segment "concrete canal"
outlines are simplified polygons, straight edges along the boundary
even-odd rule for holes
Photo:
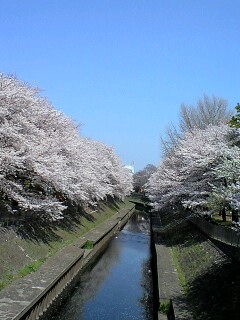
[[[126,319],[153,319],[153,303],[151,263],[150,242],[150,226],[149,215],[142,212],[136,211],[121,231],[111,239],[103,254],[87,268],[72,292],[61,304],[60,308],[56,309],[52,315],[48,315],[48,319],[55,320],[67,319],[70,320],[80,320],[84,319],[88,320],[95,319],[101,320]]]

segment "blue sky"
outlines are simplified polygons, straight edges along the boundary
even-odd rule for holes
[[[61,110],[81,124],[80,130],[81,134],[112,146],[125,164],[129,164],[134,161],[135,169],[139,170],[149,163],[158,164],[161,158],[160,145],[160,136],[170,122],[177,124],[180,103],[193,104],[205,94],[226,98],[232,109],[240,100],[240,21],[239,17],[240,1],[230,0],[110,0],[11,0],[0,0],[0,72],[14,74],[19,78],[42,89],[42,94],[48,98],[56,108]]]

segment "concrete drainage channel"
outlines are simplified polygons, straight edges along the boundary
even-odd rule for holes
[[[76,282],[78,277],[81,272],[101,251],[113,235],[125,225],[135,210],[135,205],[130,209],[125,209],[121,210],[110,219],[106,221],[89,232],[72,245],[67,247],[53,257],[49,258],[46,262],[37,272],[33,273],[18,281],[14,284],[0,292],[0,320],[27,320],[40,319],[53,303],[57,303],[57,300]],[[90,243],[92,248],[86,249],[86,243]]]

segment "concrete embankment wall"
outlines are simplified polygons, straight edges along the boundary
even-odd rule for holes
[[[153,213],[153,227],[152,225],[157,274],[159,303],[160,308],[164,311],[169,301],[172,301],[172,311],[171,318],[162,312],[159,312],[158,319],[192,319],[191,311],[196,315],[208,319],[218,318],[227,319],[227,315],[232,313],[231,318],[239,318],[238,311],[238,305],[235,293],[239,288],[239,279],[237,276],[238,261],[233,261],[227,256],[238,258],[239,248],[209,237],[217,235],[206,231],[215,229],[210,224],[205,228],[198,228],[206,225],[205,221],[201,222],[197,224],[183,216],[181,212],[170,212]],[[177,275],[178,270],[181,282],[187,290],[182,294]],[[228,294],[228,301],[225,305],[221,303],[221,296],[222,298],[227,290]],[[230,238],[232,244],[235,237]],[[210,304],[209,297],[213,297]],[[226,235],[225,230],[221,234]],[[220,232],[216,233],[219,238]],[[218,297],[215,296],[217,291]]]
[[[157,316],[158,320],[177,319],[187,320],[191,320],[192,318],[188,311],[184,295],[181,287],[179,281],[177,270],[173,262],[170,248],[165,240],[165,235],[164,228],[162,224],[161,219],[159,212],[155,212],[151,214],[152,243],[152,247],[154,266],[154,277],[157,284],[155,282],[155,294],[159,301],[156,301],[158,312]],[[159,311],[165,309],[166,312]],[[168,306],[170,310],[166,311]]]
[[[68,289],[80,273],[94,258],[101,251],[104,246],[115,233],[123,227],[135,210],[135,206],[133,205],[127,209],[122,209],[112,217],[78,239],[74,244],[67,247],[62,250],[57,254],[46,261],[37,272],[31,274],[13,284],[0,292],[0,320],[26,320],[39,319],[50,306],[61,295],[63,291]],[[84,249],[84,245],[89,240],[93,245],[93,249]]]

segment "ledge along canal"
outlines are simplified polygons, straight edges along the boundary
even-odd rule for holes
[[[63,301],[58,309],[52,310],[51,315],[48,315],[48,319],[55,320],[93,320],[142,319],[153,319],[153,303],[152,280],[151,263],[150,240],[150,221],[149,214],[144,212],[136,211],[132,216],[123,229],[110,240],[105,250],[84,272],[81,276],[79,281],[66,299]]]

